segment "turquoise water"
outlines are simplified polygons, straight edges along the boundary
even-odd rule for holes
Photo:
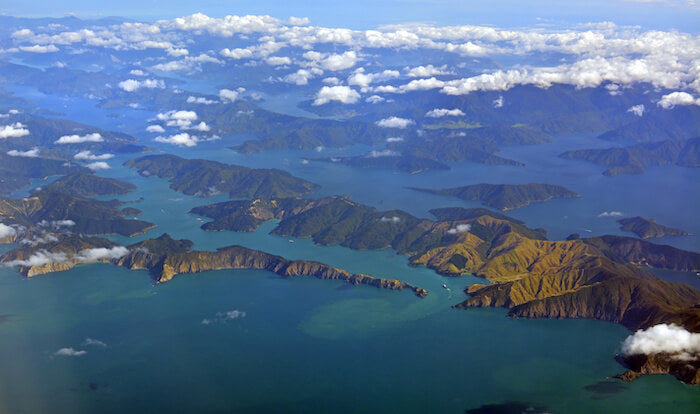
[[[155,287],[145,271],[130,271],[105,264],[79,266],[72,270],[26,280],[7,267],[0,270],[0,413],[249,412],[345,412],[460,413],[483,404],[517,401],[543,406],[556,413],[627,412],[694,412],[700,404],[700,392],[667,376],[650,376],[614,390],[602,385],[597,393],[589,388],[624,370],[612,359],[629,332],[619,325],[587,320],[528,320],[507,318],[505,309],[454,310],[450,307],[464,299],[463,287],[482,281],[474,277],[444,278],[427,269],[408,267],[406,258],[390,250],[354,251],[337,246],[316,246],[309,240],[268,235],[276,223],[268,223],[254,233],[203,232],[199,218],[186,213],[194,206],[225,200],[225,196],[202,200],[171,191],[166,180],[142,177],[120,165],[128,156],[109,161],[113,168],[99,174],[131,181],[140,188],[121,200],[145,199],[133,206],[143,210],[142,218],[159,226],[136,238],[109,237],[126,245],[168,231],[173,237],[193,239],[197,250],[239,244],[296,259],[317,260],[352,271],[405,280],[431,291],[423,300],[411,294],[308,278],[284,279],[264,271],[220,271],[178,276],[171,282]],[[535,204],[509,213],[534,227],[545,226],[553,240],[571,234],[620,234],[613,219],[597,218],[599,212],[613,210],[654,217],[661,223],[700,232],[692,207],[698,205],[698,170],[668,167],[651,169],[644,176],[603,177],[601,167],[552,157],[565,149],[607,145],[587,136],[563,137],[547,146],[507,148],[501,155],[527,162],[526,168],[459,163],[451,171],[412,175],[389,171],[360,170],[329,163],[302,164],[301,159],[319,156],[315,151],[277,151],[245,156],[222,148],[244,138],[232,137],[186,149],[163,146],[159,148],[187,157],[200,157],[253,166],[281,168],[323,185],[316,195],[350,194],[353,199],[384,209],[401,208],[422,217],[433,207],[479,205],[461,200],[429,196],[408,190],[403,186],[450,186],[484,182],[545,182],[564,185],[582,194],[582,198]],[[91,109],[81,116],[80,105],[93,105],[90,101],[72,100],[72,119],[114,129],[119,121]],[[132,131],[141,130],[150,114],[143,111],[121,110]],[[698,251],[697,236],[660,241]],[[659,272],[664,278],[693,281],[694,274]],[[358,147],[344,150],[323,150],[320,155],[358,153],[366,149]],[[76,356],[54,355],[62,347],[86,352]],[[234,319],[219,315],[235,310],[246,314]],[[663,197],[650,195],[648,188],[663,189]],[[47,102],[59,98],[34,96]]]

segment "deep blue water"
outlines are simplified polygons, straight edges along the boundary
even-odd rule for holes
[[[127,157],[111,159],[112,169],[99,174],[131,181],[140,188],[122,200],[145,199],[134,206],[144,211],[142,218],[159,226],[137,238],[110,237],[126,245],[167,231],[174,237],[192,239],[199,250],[239,244],[296,259],[317,260],[355,272],[401,279],[430,290],[428,297],[420,300],[411,294],[308,278],[284,279],[264,271],[219,271],[180,276],[165,284],[154,287],[146,271],[130,271],[104,264],[79,266],[71,271],[24,280],[11,269],[0,267],[0,413],[150,412],[344,412],[460,413],[487,403],[518,401],[545,406],[555,413],[627,412],[694,412],[700,404],[700,392],[668,376],[645,377],[610,394],[585,389],[623,370],[612,358],[629,332],[621,326],[591,320],[527,320],[507,318],[505,309],[454,310],[450,307],[464,299],[463,287],[481,281],[475,277],[444,278],[427,269],[408,267],[406,258],[390,250],[354,251],[337,246],[321,247],[305,239],[293,240],[268,234],[275,224],[268,223],[253,233],[203,232],[197,217],[186,214],[192,207],[226,199],[202,199],[174,193],[163,179],[141,177],[120,165]],[[532,227],[545,227],[553,240],[577,231],[583,235],[621,234],[613,218],[597,218],[601,212],[613,210],[656,218],[660,223],[700,233],[693,207],[698,205],[698,170],[672,167],[650,168],[644,176],[603,177],[599,166],[555,158],[562,150],[609,145],[588,136],[561,137],[549,145],[507,148],[501,155],[525,162],[527,167],[487,166],[470,163],[454,164],[452,170],[413,175],[386,170],[361,170],[330,163],[301,163],[302,159],[319,156],[315,151],[275,151],[245,156],[222,148],[244,138],[232,137],[183,149],[151,142],[142,132],[152,113],[130,109],[104,111],[94,106],[95,101],[49,97],[35,93],[30,97],[45,107],[59,107],[72,119],[134,134],[145,144],[187,157],[199,157],[252,166],[280,168],[323,185],[316,195],[349,194],[355,200],[384,209],[400,208],[426,218],[430,208],[449,206],[473,207],[480,204],[409,191],[404,186],[455,186],[481,182],[504,183],[544,182],[563,185],[582,194],[580,199],[554,200],[508,212]],[[663,243],[698,251],[698,236],[660,239]],[[695,282],[697,275],[674,272],[657,272],[662,278]],[[359,153],[367,148],[356,147],[343,150],[322,150],[321,155]],[[61,347],[87,352],[77,356],[54,355]],[[230,320],[216,314],[237,310],[246,314]],[[87,337],[102,342],[107,346],[85,344]],[[119,119],[106,116],[117,111]]]

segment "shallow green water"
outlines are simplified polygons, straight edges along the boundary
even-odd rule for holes
[[[354,251],[336,246],[316,246],[309,240],[269,236],[273,222],[252,233],[207,233],[198,228],[203,222],[187,213],[192,207],[226,199],[200,199],[172,192],[165,180],[141,177],[119,165],[127,158],[111,160],[112,169],[101,174],[134,182],[140,189],[120,199],[144,201],[132,206],[144,210],[143,219],[159,224],[157,228],[135,238],[110,237],[124,245],[167,232],[174,237],[192,239],[199,250],[239,244],[291,258],[317,260],[355,272],[401,279],[430,290],[428,297],[420,300],[411,294],[308,278],[284,279],[264,271],[219,271],[179,276],[169,283],[154,287],[147,273],[102,265],[84,265],[67,272],[24,280],[10,269],[0,267],[0,413],[249,412],[346,412],[457,413],[489,403],[520,401],[543,406],[556,413],[629,412],[694,412],[700,404],[700,391],[668,376],[647,377],[614,390],[603,385],[598,392],[585,389],[623,370],[613,359],[628,331],[619,325],[587,320],[527,320],[507,318],[505,309],[454,310],[450,307],[464,299],[463,287],[481,281],[475,277],[444,278],[427,269],[407,267],[407,259],[390,250]],[[595,234],[619,233],[613,219],[596,218],[601,211],[615,210],[654,217],[660,222],[700,233],[691,205],[698,205],[697,170],[668,167],[649,170],[645,176],[606,178],[600,167],[553,158],[564,149],[590,146],[596,141],[588,137],[568,137],[548,146],[509,148],[502,155],[527,162],[525,169],[461,163],[448,172],[411,175],[387,171],[358,170],[327,163],[302,164],[300,159],[319,155],[315,152],[281,151],[245,156],[220,148],[242,138],[229,137],[216,144],[187,149],[163,148],[186,157],[202,157],[246,165],[282,168],[323,185],[318,194],[350,194],[353,199],[384,209],[400,208],[426,218],[430,208],[479,204],[415,193],[403,186],[451,186],[483,182],[545,182],[566,185],[584,197],[533,205],[508,213],[534,227],[545,226],[554,240],[575,232]],[[697,251],[697,237],[661,240]],[[77,356],[54,355],[62,347],[86,352]],[[694,275],[661,273],[662,277],[691,280]],[[664,197],[651,197],[646,188],[664,188]],[[236,310],[246,314],[233,319],[218,314]],[[129,111],[129,120],[148,116]],[[106,346],[85,343],[87,338],[103,342]],[[362,151],[356,148],[333,153]]]

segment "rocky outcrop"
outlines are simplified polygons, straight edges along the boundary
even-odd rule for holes
[[[695,385],[700,385],[700,359],[696,355],[694,359],[678,359],[673,355],[665,353],[658,353],[654,354],[638,354],[626,356],[619,355],[616,359],[624,366],[628,368],[627,372],[613,376],[616,378],[629,382],[633,381],[643,375],[648,374],[669,374],[688,384]]]

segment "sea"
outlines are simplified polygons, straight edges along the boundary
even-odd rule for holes
[[[700,390],[667,375],[645,376],[629,384],[608,378],[625,370],[614,359],[629,331],[620,325],[592,320],[516,319],[500,308],[459,310],[452,307],[466,298],[463,290],[469,285],[486,281],[472,276],[445,278],[426,268],[408,266],[408,259],[392,250],[356,251],[339,246],[317,246],[310,240],[270,235],[276,223],[271,221],[252,233],[206,232],[199,228],[208,219],[188,214],[192,207],[227,200],[226,194],[204,199],[174,192],[165,179],[143,177],[122,165],[131,156],[117,156],[100,175],[125,180],[139,186],[137,191],[117,197],[144,211],[140,218],[158,226],[136,237],[108,236],[125,245],[166,233],[195,242],[195,249],[207,250],[237,244],[294,259],[316,260],[354,272],[402,280],[430,290],[423,300],[406,291],[393,291],[311,278],[283,278],[265,271],[227,270],[176,276],[172,281],[157,286],[146,271],[131,271],[106,264],[81,264],[69,271],[24,279],[11,268],[0,267],[0,413],[464,413],[484,407],[481,412],[584,413],[691,413],[700,408]],[[479,203],[415,192],[405,187],[440,188],[480,183],[517,183],[538,182],[562,185],[581,194],[580,198],[548,201],[506,212],[533,228],[543,227],[553,241],[575,233],[586,236],[622,233],[612,212],[656,218],[659,223],[688,230],[694,236],[661,238],[653,241],[697,252],[700,248],[698,212],[700,170],[670,166],[649,168],[645,175],[602,176],[603,167],[556,157],[564,150],[613,146],[590,135],[561,136],[546,145],[506,147],[499,155],[526,163],[525,167],[489,166],[468,162],[452,163],[452,170],[410,174],[387,169],[359,169],[312,159],[364,153],[367,146],[306,151],[282,150],[245,155],[226,148],[252,137],[238,134],[185,149],[157,143],[144,128],[156,113],[136,108],[100,109],[95,101],[44,95],[31,88],[9,84],[6,88],[72,120],[132,134],[145,144],[186,158],[203,158],[253,167],[278,168],[322,185],[312,196],[343,194],[381,210],[402,209],[419,217],[430,218],[429,209],[454,206],[483,207]],[[700,286],[700,277],[690,272],[655,271],[661,278]],[[296,113],[295,96],[269,99],[274,110]],[[18,198],[46,182],[40,180],[14,194]],[[2,253],[16,246],[3,245]]]

